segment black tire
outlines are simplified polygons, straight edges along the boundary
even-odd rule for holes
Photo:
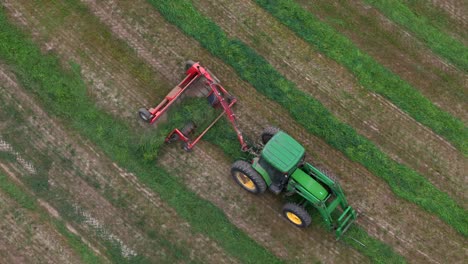
[[[219,101],[215,94],[212,92],[207,98],[209,104],[213,107],[215,107],[219,102]]]
[[[182,147],[184,151],[188,152],[192,152],[192,148],[190,148],[188,147],[188,143],[186,142],[185,141]]]
[[[261,138],[262,142],[264,145],[268,143],[268,142],[274,135],[280,131],[280,129],[276,127],[271,126],[264,129],[261,135]]]
[[[189,61],[186,61],[185,67],[185,71],[186,71],[190,68],[195,64],[195,62],[191,60],[187,60]]]
[[[138,111],[139,117],[144,121],[149,123],[153,117],[153,115],[145,108],[140,108]]]
[[[228,104],[231,104],[232,101],[236,99],[234,96],[228,96],[227,99],[226,98]]]
[[[267,187],[265,182],[262,176],[252,168],[250,163],[242,160],[237,160],[239,161],[234,162],[231,168],[231,174],[234,180],[243,188],[247,191],[256,194],[264,193]]]
[[[178,141],[180,137],[179,136],[178,134],[174,133],[170,136],[166,142],[166,143],[170,144],[168,143],[172,143]]]
[[[283,211],[283,216],[290,222],[296,226],[302,228],[308,227],[311,223],[311,217],[304,207],[298,205],[294,203],[287,203],[283,206],[282,213]]]

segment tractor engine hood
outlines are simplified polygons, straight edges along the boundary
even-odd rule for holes
[[[298,167],[291,176],[291,178],[295,180],[296,182],[302,186],[313,195],[318,199],[323,201],[328,195],[328,191],[319,183],[309,175],[300,169]]]

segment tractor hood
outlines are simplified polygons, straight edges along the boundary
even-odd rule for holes
[[[280,131],[271,138],[265,146],[262,152],[262,157],[268,161],[271,165],[281,172],[288,173],[297,165],[304,155],[305,150],[297,141],[284,132]]]
[[[319,183],[309,175],[300,169],[298,167],[291,176],[296,182],[302,186],[319,200],[323,200],[327,197],[328,193],[328,191]]]

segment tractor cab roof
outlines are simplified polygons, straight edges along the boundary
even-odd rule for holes
[[[305,151],[304,147],[294,139],[286,133],[282,131],[279,131],[271,138],[265,146],[262,152],[262,157],[270,164],[278,170],[284,173],[288,173],[297,165],[304,155]]]

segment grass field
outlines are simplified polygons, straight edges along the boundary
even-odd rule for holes
[[[340,31],[351,48],[365,50],[374,68],[391,68],[393,76],[418,94],[410,112],[389,97],[375,97],[358,75],[362,69],[345,61],[355,59],[351,53],[337,60],[319,45],[336,45],[324,35],[310,43],[296,30],[253,1],[175,1],[164,3],[157,1],[7,1],[3,3],[0,18],[0,197],[4,219],[0,226],[6,241],[0,244],[0,257],[8,262],[31,263],[33,255],[48,249],[37,261],[56,263],[398,263],[460,262],[467,257],[463,247],[466,242],[466,199],[463,194],[463,176],[467,163],[463,148],[466,120],[462,110],[447,111],[448,133],[435,129],[430,118],[413,117],[438,104],[434,116],[440,116],[452,99],[428,93],[434,88],[421,82],[429,71],[416,71],[418,67],[440,72],[434,80],[465,97],[466,93],[460,85],[464,73],[443,70],[437,63],[421,59],[431,52],[432,40],[416,35],[424,49],[413,50],[404,44],[403,25],[396,21],[390,38],[382,35],[380,41],[410,59],[402,63],[411,71],[405,75],[393,70],[393,64],[361,41],[364,36],[352,35],[336,21],[363,17],[358,5],[344,16],[342,7],[347,3],[319,3],[312,7],[298,0],[301,7],[322,20],[324,14],[334,14],[318,23],[336,34]],[[171,128],[181,126],[189,113],[199,119],[213,116],[215,112],[203,110],[205,99],[186,100],[168,115],[168,121],[149,126],[138,121],[136,109],[155,104],[183,77],[183,62],[189,59],[198,60],[211,69],[240,102],[235,108],[240,126],[249,140],[255,140],[262,128],[270,124],[277,125],[304,143],[313,164],[327,167],[338,174],[351,205],[362,213],[344,241],[337,242],[314,215],[312,227],[302,230],[292,227],[280,215],[283,198],[272,195],[253,196],[245,193],[229,177],[230,163],[242,155],[234,133],[225,119],[213,128],[191,153],[182,152],[179,144],[165,146],[162,141]],[[444,21],[418,22],[458,39],[462,36],[458,27],[449,31],[444,23],[455,23],[448,12]],[[293,13],[302,20],[305,13],[282,8],[285,15]],[[383,25],[372,19],[374,27],[368,29],[373,35]],[[428,10],[409,5],[408,10],[427,14]],[[386,84],[388,79],[372,76],[372,82]],[[467,104],[461,99],[453,99],[461,109]],[[395,129],[385,130],[379,124],[393,124]],[[382,106],[384,110],[365,113]],[[421,140],[413,135],[418,130]]]

